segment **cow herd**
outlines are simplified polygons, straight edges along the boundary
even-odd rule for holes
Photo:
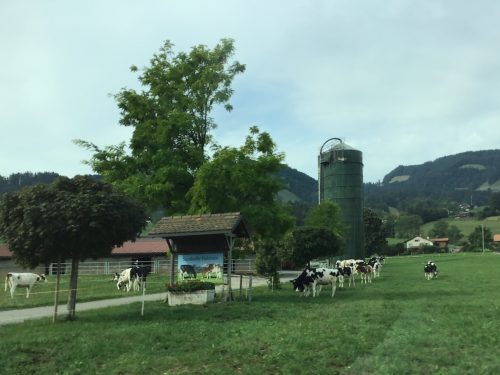
[[[308,296],[312,293],[313,298],[318,296],[323,285],[330,285],[332,290],[332,297],[334,297],[337,285],[339,282],[339,288],[343,288],[346,278],[351,286],[355,286],[356,276],[360,277],[361,283],[371,283],[373,278],[380,276],[380,271],[385,260],[384,257],[372,257],[369,261],[352,259],[344,260],[338,260],[335,264],[335,268],[326,268],[322,267],[314,268],[306,267],[297,278],[290,280],[295,291],[302,293],[303,296]]]
[[[346,280],[349,287],[356,285],[356,276],[360,279],[361,283],[370,284],[374,278],[380,277],[380,272],[385,261],[384,257],[371,257],[368,261],[351,259],[337,261],[334,268],[319,267],[315,268],[307,267],[294,279],[290,280],[294,290],[305,296],[311,295],[315,297],[319,295],[324,284],[330,286],[332,291],[331,296],[334,297],[338,281],[339,288],[343,288]],[[135,265],[119,273],[115,273],[113,279],[118,290],[124,289],[128,292],[132,290],[139,291],[144,284],[150,271],[148,267],[141,267]],[[13,298],[17,287],[26,287],[26,298],[28,298],[33,287],[36,282],[47,282],[45,275],[34,273],[23,273],[9,272],[5,279],[5,291],[10,290],[11,298]],[[210,264],[203,267],[201,271],[204,278],[217,277],[222,277],[222,270],[219,264]],[[438,272],[437,265],[432,261],[428,261],[424,266],[424,275],[427,280],[437,278]],[[181,265],[180,275],[182,279],[197,278],[197,273],[193,266],[187,265]]]

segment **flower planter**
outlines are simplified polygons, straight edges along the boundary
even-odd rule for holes
[[[169,306],[173,306],[185,304],[193,304],[200,305],[208,303],[213,302],[215,297],[215,290],[202,290],[191,292],[167,292],[168,302]]]

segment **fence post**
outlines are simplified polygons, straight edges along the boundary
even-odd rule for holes
[[[252,300],[252,275],[250,275],[249,278],[248,291],[249,289],[248,297],[248,301],[251,302]]]

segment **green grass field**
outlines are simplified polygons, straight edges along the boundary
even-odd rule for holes
[[[239,301],[201,306],[182,306],[172,307],[160,302],[147,302],[145,317],[140,317],[138,304],[77,313],[77,321],[52,324],[46,319],[1,327],[0,358],[3,373],[12,374],[310,374],[499,374],[500,310],[500,254],[470,254],[436,255],[433,259],[439,267],[439,278],[428,281],[423,276],[423,266],[429,256],[389,258],[380,277],[371,284],[338,290],[333,301],[327,288],[316,299],[300,297],[287,282],[282,289],[272,292],[265,288],[255,288],[252,302]]]
[[[484,220],[466,219],[445,219],[451,225],[455,225],[464,234],[464,238],[467,238],[469,234],[473,232],[475,228],[479,226],[484,225],[485,228],[489,228],[493,234],[500,234],[500,217],[491,217]],[[423,234],[427,235],[434,226],[435,222],[430,222],[425,224],[420,228]]]

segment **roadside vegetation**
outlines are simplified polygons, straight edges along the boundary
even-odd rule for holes
[[[308,374],[500,374],[496,348],[500,338],[498,315],[500,304],[499,274],[500,256],[491,254],[454,254],[436,255],[431,259],[438,264],[439,277],[428,282],[423,276],[423,266],[429,256],[388,258],[378,279],[371,284],[338,290],[333,301],[327,288],[317,299],[301,297],[286,284],[282,289],[272,291],[264,287],[255,289],[252,302],[239,301],[201,306],[184,306],[170,307],[160,302],[147,302],[144,318],[140,316],[137,304],[79,313],[76,321],[53,324],[47,319],[2,327],[2,339],[0,346],[2,368],[5,373],[26,373],[49,374],[59,373],[130,374],[139,373],[162,374],[289,374],[293,373]]]

